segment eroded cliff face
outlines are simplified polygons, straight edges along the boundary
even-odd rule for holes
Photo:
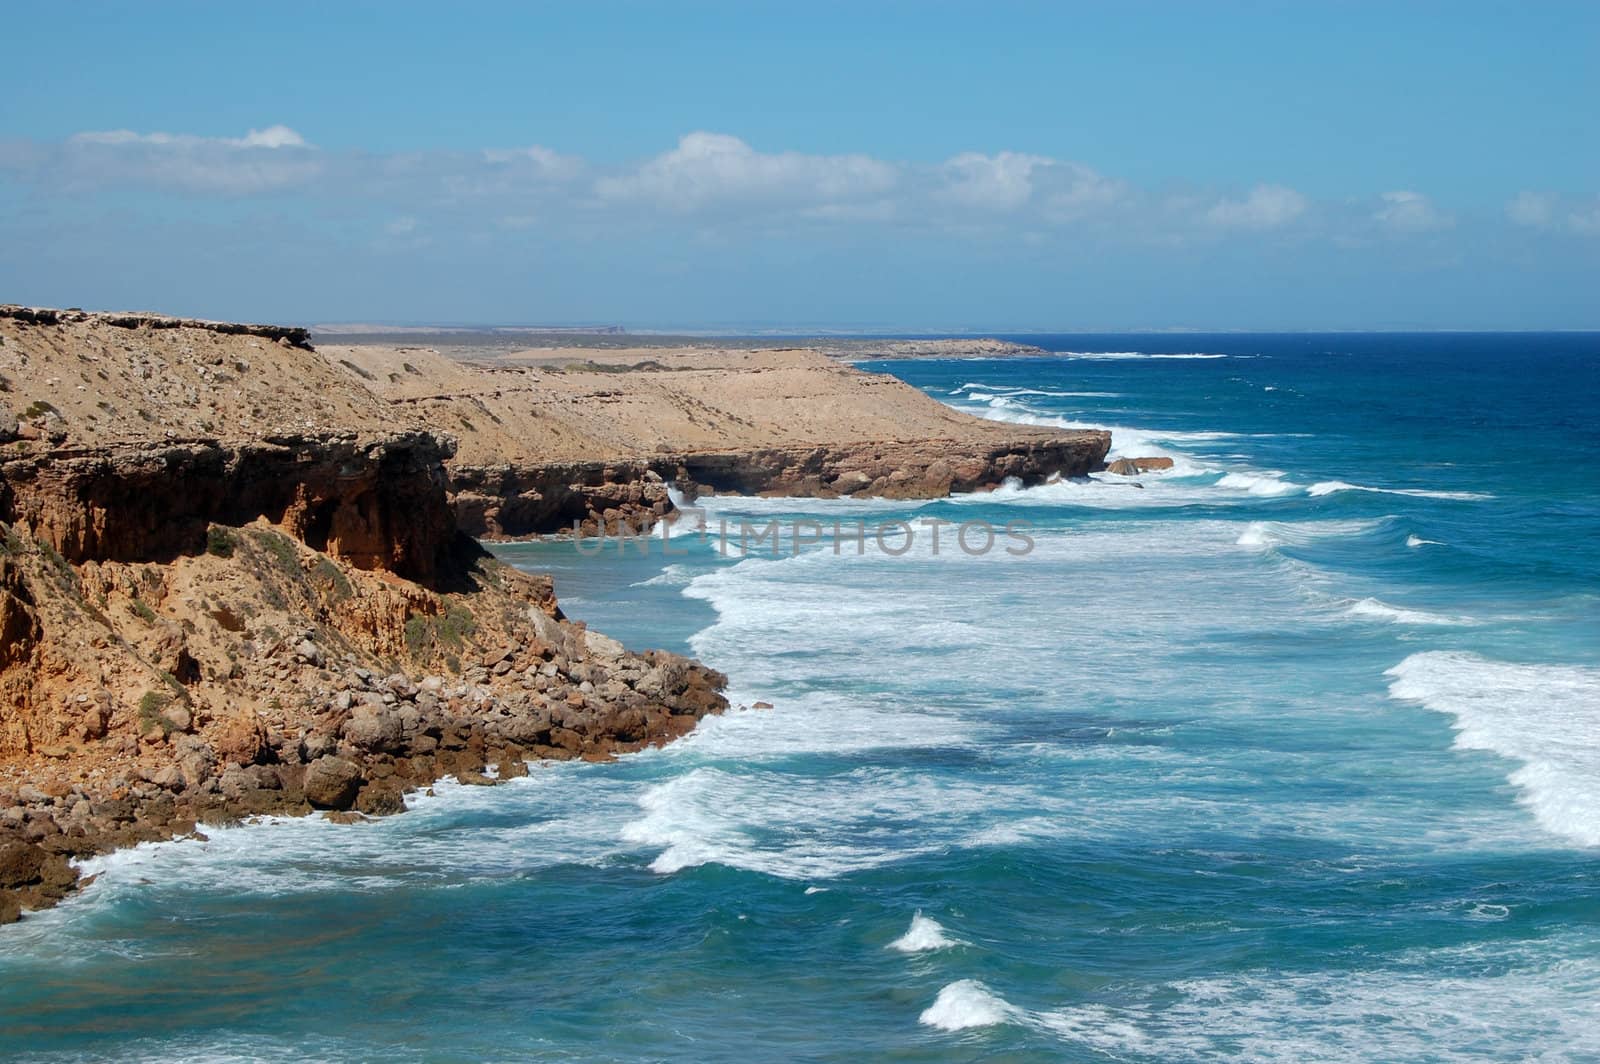
[[[634,461],[534,463],[481,467],[452,463],[448,468],[457,525],[478,538],[498,539],[561,531],[587,535],[647,530],[675,510],[669,487],[689,502],[705,495],[728,494],[829,498],[855,496],[897,499],[928,499],[994,488],[1011,479],[1031,487],[1054,477],[1077,477],[1102,468],[1110,440],[1105,433],[1079,433],[1056,438],[990,443],[957,440],[897,442],[662,455]]]
[[[348,434],[318,437],[288,436],[236,444],[213,440],[51,448],[0,461],[0,519],[23,530],[71,560],[165,561],[204,550],[209,524],[244,524],[263,516],[308,545],[365,569],[384,569],[421,580],[430,578],[455,534],[442,464],[452,445],[426,433]]]
[[[487,466],[452,464],[448,469],[453,510],[458,527],[477,538],[508,539],[543,533],[576,531],[582,535],[619,532],[624,524],[630,530],[648,529],[674,509],[666,481],[645,462],[592,462],[523,463]]]
[[[38,314],[0,319],[0,402],[22,414],[0,444],[0,924],[61,897],[77,878],[67,859],[259,812],[389,813],[404,809],[404,792],[447,774],[482,783],[523,772],[526,758],[603,758],[683,735],[702,715],[724,710],[721,675],[671,653],[636,653],[561,616],[549,581],[503,567],[456,528],[445,469],[454,441],[422,430],[384,425],[388,408],[357,388],[323,380],[327,365],[269,327],[225,328],[103,315],[56,323]],[[184,438],[127,410],[178,395],[171,423],[188,428],[222,422],[218,436]],[[263,340],[291,367],[311,358],[304,381],[239,367]],[[315,414],[296,431],[268,431],[267,415],[292,409]],[[352,429],[317,427],[329,417],[349,417]],[[58,396],[69,373],[84,386]]]
[[[159,561],[96,559],[69,562],[50,543],[0,524],[0,854],[10,854],[27,876],[0,884],[0,923],[63,896],[75,877],[60,859],[192,831],[195,825],[265,812],[351,811],[375,815],[404,809],[404,793],[448,773],[470,783],[522,774],[526,759],[603,758],[677,738],[706,714],[724,711],[724,676],[663,651],[636,653],[561,616],[549,582],[503,566],[465,537],[457,538],[429,586],[315,551],[283,527],[261,518],[243,527],[209,524],[203,551]]]
[[[324,356],[400,411],[460,436],[459,452],[447,463],[458,522],[473,535],[500,538],[544,532],[648,527],[671,510],[668,486],[691,498],[710,493],[928,498],[995,487],[1013,477],[1030,486],[1052,477],[1079,477],[1099,468],[1111,443],[1107,432],[1062,430],[988,422],[954,410],[891,376],[862,373],[813,350],[654,350],[604,354],[618,361],[460,362],[426,348],[349,346],[323,349]]]

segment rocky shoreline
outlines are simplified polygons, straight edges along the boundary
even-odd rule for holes
[[[445,776],[481,785],[525,774],[527,760],[604,759],[668,741],[690,731],[702,716],[725,710],[724,677],[688,659],[657,650],[638,654],[561,616],[548,584],[480,555],[453,576],[481,587],[453,597],[441,615],[413,614],[403,623],[409,669],[359,645],[359,633],[324,623],[284,632],[224,614],[222,629],[238,628],[231,676],[218,676],[203,634],[165,626],[150,657],[154,684],[131,705],[112,688],[72,684],[30,714],[26,753],[0,765],[0,924],[56,902],[74,888],[78,876],[67,860],[193,833],[199,825],[235,822],[257,814],[300,815],[321,811],[346,818],[404,811],[404,794]],[[15,590],[37,592],[39,584],[16,578],[33,563],[51,566],[48,548],[36,547],[33,559],[14,529],[6,529],[8,546],[0,561],[8,658],[19,649],[40,650],[38,620],[17,610]],[[446,663],[440,672],[423,672],[415,666],[434,656]],[[351,585],[371,577],[341,568],[333,570]],[[35,689],[59,690],[54,678],[35,677]],[[41,612],[51,606],[34,593],[28,605]],[[351,598],[367,598],[375,589],[351,587]],[[241,609],[248,595],[234,595],[226,609]],[[305,553],[312,571],[329,562]],[[251,705],[216,696],[218,686]],[[274,534],[246,528],[241,537]]]
[[[673,740],[725,708],[725,677],[691,660],[660,651],[632,652],[562,615],[550,580],[503,566],[473,539],[645,527],[672,512],[672,492],[923,498],[1100,469],[1109,441],[1104,434],[1002,426],[959,415],[891,378],[860,373],[819,353],[742,352],[576,367],[459,364],[417,349],[313,349],[304,330],[164,317],[0,306],[0,924],[58,901],[79,884],[74,859],[264,814],[367,816],[402,811],[407,793],[448,775],[475,784],[521,775],[533,759],[603,759]]]

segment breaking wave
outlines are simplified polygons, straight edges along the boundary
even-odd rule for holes
[[[1430,651],[1411,655],[1388,671],[1391,698],[1413,702],[1454,717],[1458,749],[1490,751],[1520,764],[1508,776],[1542,828],[1582,846],[1600,846],[1600,747],[1593,739],[1600,731],[1600,669],[1579,666],[1507,663],[1460,651]]]

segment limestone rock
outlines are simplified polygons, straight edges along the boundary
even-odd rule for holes
[[[402,718],[393,710],[386,706],[364,706],[356,709],[342,728],[342,735],[354,745],[363,750],[371,752],[394,752],[400,748],[403,736]]]
[[[18,887],[38,881],[42,875],[47,854],[39,846],[17,841],[0,843],[0,888]]]
[[[361,770],[353,763],[340,757],[328,755],[319,758],[307,766],[303,786],[303,792],[307,800],[313,807],[321,809],[344,810],[350,809],[362,782]]]
[[[594,656],[609,659],[621,658],[626,652],[622,643],[615,639],[597,632],[586,630],[584,634],[585,645],[590,654]]]
[[[1110,463],[1106,468],[1107,472],[1118,475],[1129,476],[1144,472],[1165,470],[1173,467],[1173,460],[1168,457],[1141,457],[1137,458],[1120,458]]]
[[[258,718],[251,714],[241,712],[224,719],[211,732],[212,744],[217,757],[224,761],[246,766],[257,763],[270,749],[265,730]]]

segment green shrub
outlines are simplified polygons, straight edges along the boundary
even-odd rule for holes
[[[293,543],[287,536],[272,530],[260,530],[253,532],[255,540],[287,574],[298,578],[302,575],[299,564],[298,553]]]
[[[353,593],[353,589],[348,579],[343,572],[332,560],[325,556],[319,556],[312,569],[312,576],[325,588],[332,599],[337,602],[350,597]]]
[[[476,621],[470,610],[460,604],[448,608],[443,616],[433,617],[417,614],[408,618],[405,627],[405,639],[407,647],[413,656],[419,656],[431,646],[449,650],[460,650],[466,638],[476,632]]]
[[[413,656],[420,655],[433,637],[433,626],[429,618],[419,615],[413,615],[405,622],[405,641],[408,649]]]
[[[476,632],[476,622],[474,616],[465,606],[457,605],[447,609],[446,613],[439,623],[440,633],[444,640],[453,646],[459,646],[464,638]]]
[[[133,597],[130,607],[136,616],[148,623],[154,623],[157,618],[155,611],[139,597]]]
[[[160,691],[150,690],[143,695],[138,706],[138,717],[141,732],[149,731],[153,727],[159,727],[164,735],[168,735],[175,729],[175,725],[165,716],[163,711],[172,701],[172,697]]]
[[[207,553],[220,558],[231,558],[234,554],[236,539],[233,533],[227,528],[213,525],[207,531]]]

